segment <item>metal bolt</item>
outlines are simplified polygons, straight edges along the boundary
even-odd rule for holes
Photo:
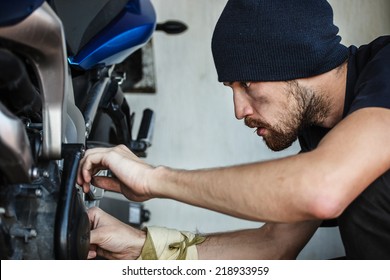
[[[49,172],[45,170],[45,172],[44,170],[42,174],[44,176],[42,177],[49,178]]]
[[[30,170],[30,175],[31,179],[37,179],[39,176],[39,171],[37,167],[35,167]]]
[[[37,231],[35,229],[31,229],[30,232],[30,237],[36,237],[37,235]]]
[[[35,193],[36,197],[42,197],[43,192],[42,191],[42,190],[38,188],[38,189],[35,190]]]
[[[80,151],[81,151],[81,157],[84,157],[86,151],[85,147],[82,147]]]

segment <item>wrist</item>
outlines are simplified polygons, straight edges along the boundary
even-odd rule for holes
[[[143,247],[146,241],[146,232],[143,230],[137,230],[137,238],[134,239],[136,240],[132,240],[132,244],[134,241],[135,246],[133,248],[133,252],[134,256],[130,259],[135,259],[139,258],[142,252]]]
[[[152,175],[151,173],[148,177],[148,190],[151,197],[152,198],[171,198],[169,195],[169,189],[171,185],[168,181],[170,172],[173,170],[169,168],[164,166],[156,166],[152,171]]]

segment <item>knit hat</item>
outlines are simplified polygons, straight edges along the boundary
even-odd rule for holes
[[[323,0],[229,0],[226,5],[216,25],[212,40],[212,50],[219,82],[246,81],[281,81],[309,77],[324,73],[342,64],[348,58],[348,49],[340,43],[341,37],[337,35],[338,29],[333,23],[333,12],[329,3]]]

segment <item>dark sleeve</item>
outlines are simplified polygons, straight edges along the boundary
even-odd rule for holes
[[[299,142],[301,149],[300,153],[309,151],[314,150],[322,139],[330,130],[329,128],[325,128],[317,126],[312,126],[307,128],[300,132],[299,137]]]
[[[375,107],[390,108],[390,43],[388,39],[387,41],[383,42],[381,48],[375,54],[362,70],[357,81],[355,88],[355,97],[348,113],[349,114],[359,109],[367,107]]]

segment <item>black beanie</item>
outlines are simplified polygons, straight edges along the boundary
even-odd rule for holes
[[[229,0],[226,5],[216,25],[212,40],[212,50],[219,82],[250,81],[281,81],[309,77],[324,73],[342,64],[348,58],[348,49],[340,43],[341,37],[337,35],[338,29],[333,23],[333,12],[329,3],[323,0]]]

